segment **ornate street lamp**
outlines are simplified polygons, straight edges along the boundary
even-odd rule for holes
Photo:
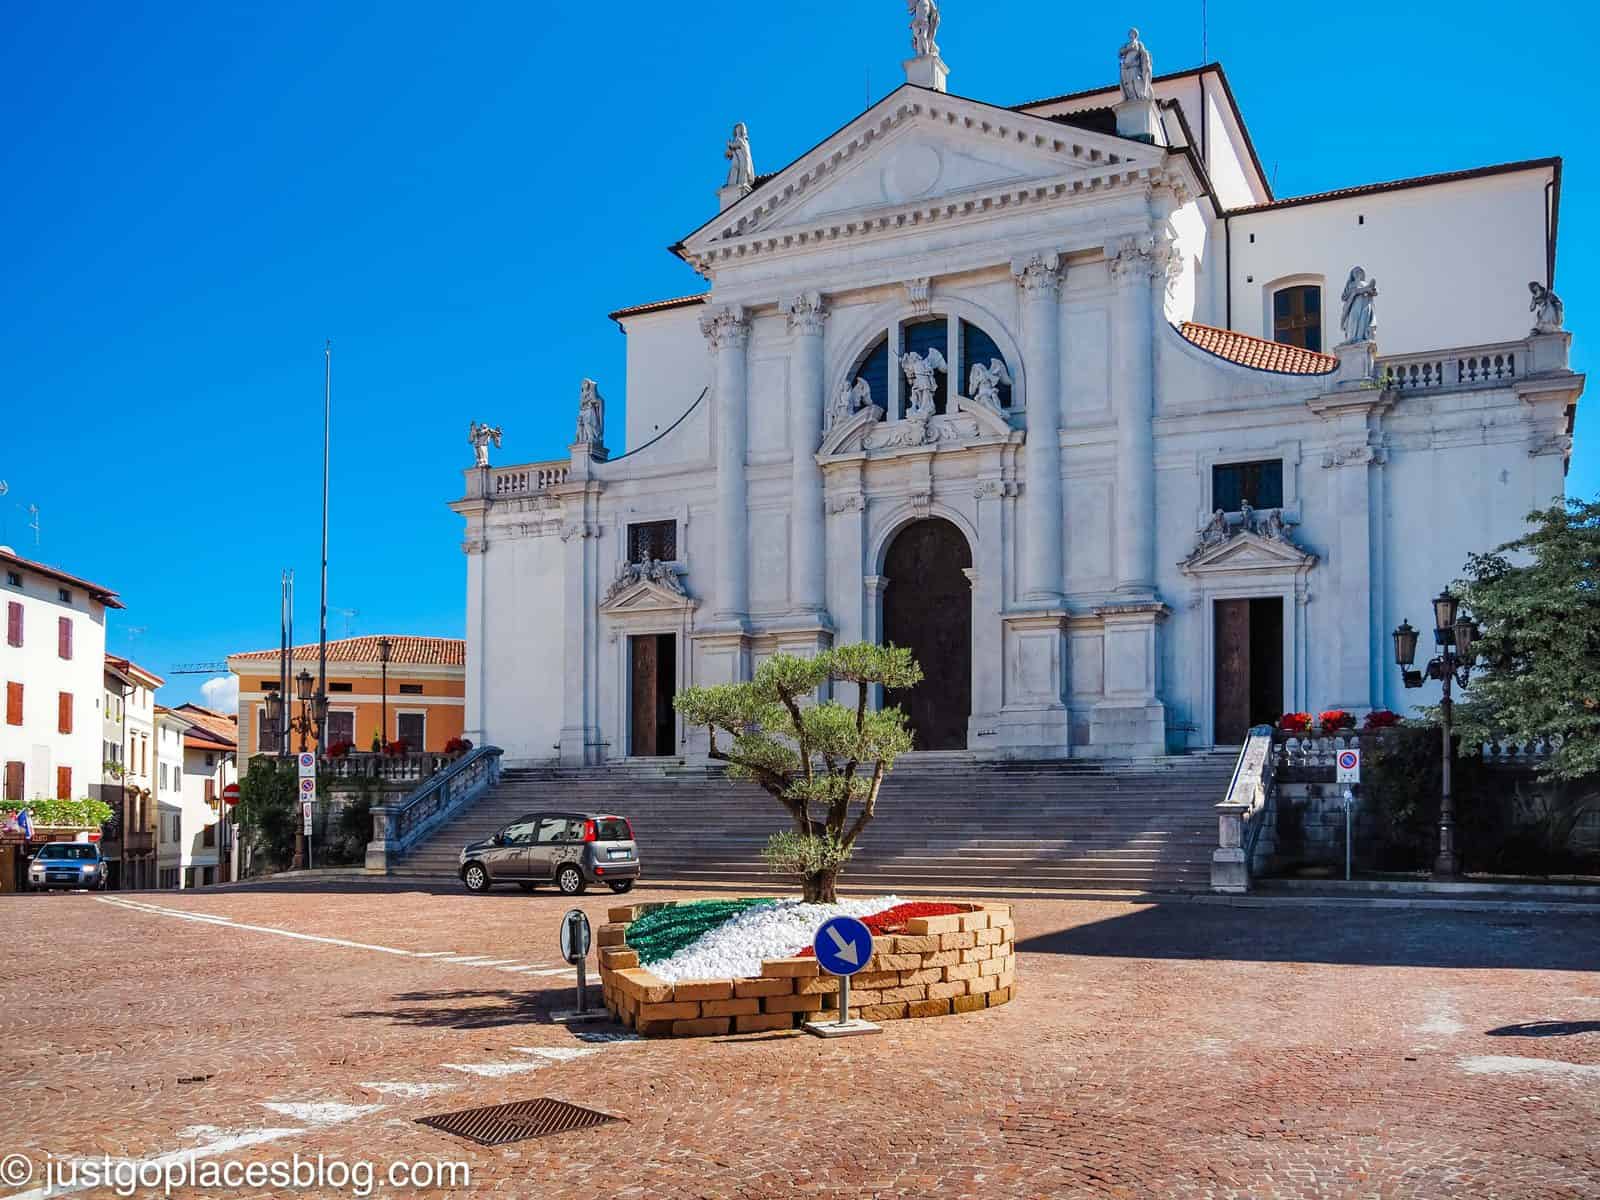
[[[307,742],[308,736],[320,730],[322,719],[326,709],[326,698],[320,694],[313,694],[314,679],[308,670],[304,669],[295,678],[297,693],[300,704],[300,713],[292,718],[290,724],[291,729],[300,735],[299,751],[304,752],[308,749]]]
[[[387,726],[387,666],[391,657],[392,641],[388,636],[378,638],[378,645],[381,667],[381,711],[380,748],[388,743]]]
[[[278,752],[281,756],[283,749],[282,737],[284,713],[284,697],[277,691],[268,692],[265,703],[265,711],[264,732],[271,741],[279,747]]]
[[[1474,656],[1471,648],[1479,633],[1470,618],[1459,614],[1459,600],[1445,591],[1433,600],[1435,642],[1439,651],[1422,672],[1412,669],[1419,635],[1405,620],[1393,633],[1396,662],[1401,671],[1403,684],[1408,689],[1421,687],[1425,679],[1438,679],[1442,684],[1441,715],[1442,726],[1441,797],[1439,824],[1439,847],[1433,870],[1434,879],[1453,879],[1460,875],[1460,857],[1455,846],[1455,811],[1452,790],[1453,741],[1452,734],[1452,684],[1465,688],[1468,684]]]

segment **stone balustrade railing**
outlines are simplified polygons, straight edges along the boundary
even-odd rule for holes
[[[1406,355],[1383,356],[1378,359],[1379,376],[1385,389],[1404,391],[1423,391],[1486,387],[1504,385],[1528,373],[1530,358],[1528,343],[1524,341],[1474,347],[1446,352]]]
[[[1302,734],[1275,733],[1273,749],[1274,765],[1277,770],[1298,770],[1327,771],[1331,780],[1338,751],[1347,748],[1361,749],[1364,761],[1369,761],[1387,735],[1384,730],[1362,731],[1351,730],[1328,734],[1313,731]],[[1544,761],[1560,744],[1559,738],[1541,738],[1525,742],[1495,741],[1482,743],[1477,750],[1485,763],[1493,767],[1530,768]]]
[[[563,459],[536,463],[480,468],[474,467],[465,469],[467,499],[506,499],[538,495],[566,482],[570,471],[570,460]]]
[[[500,779],[502,749],[483,745],[467,752],[402,798],[392,803],[374,804],[371,808],[373,831],[366,853],[365,866],[368,873],[384,874],[428,835],[491,789]]]
[[[435,752],[397,754],[351,752],[338,757],[322,757],[318,764],[318,774],[333,781],[369,779],[388,784],[409,784],[423,781],[445,769],[461,755]]]
[[[1225,797],[1216,807],[1219,821],[1218,846],[1213,855],[1211,870],[1212,891],[1224,893],[1243,893],[1249,890],[1256,844],[1270,808],[1273,796],[1276,763],[1273,726],[1263,725],[1250,729]]]

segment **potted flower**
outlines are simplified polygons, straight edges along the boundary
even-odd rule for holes
[[[402,756],[406,754],[409,749],[405,740],[397,738],[383,746],[383,753],[393,756]]]
[[[448,740],[444,747],[444,753],[448,755],[459,755],[465,753],[473,748],[472,740],[457,736]]]
[[[372,736],[371,743],[371,753],[377,754],[383,751],[383,742],[381,732],[375,729]]]
[[[1322,732],[1326,734],[1333,734],[1342,730],[1353,729],[1355,722],[1353,715],[1343,709],[1334,709],[1321,712],[1318,717],[1318,723]]]
[[[346,741],[340,741],[330,744],[326,756],[331,759],[341,759],[347,756],[353,749],[353,743]]]
[[[1401,720],[1400,715],[1390,710],[1384,709],[1378,709],[1367,713],[1363,721],[1363,730],[1368,732],[1391,728],[1397,726]]]
[[[1311,724],[1311,718],[1309,713],[1301,712],[1284,713],[1278,720],[1278,728],[1285,734],[1296,736],[1301,736],[1309,731]]]

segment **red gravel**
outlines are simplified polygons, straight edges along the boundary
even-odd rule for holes
[[[875,936],[905,932],[906,922],[911,918],[954,914],[971,911],[969,907],[946,903],[926,902],[912,902],[895,906],[882,912],[860,919]],[[814,948],[808,946],[801,951],[799,956],[814,956]]]

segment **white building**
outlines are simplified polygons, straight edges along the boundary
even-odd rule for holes
[[[1458,575],[1468,554],[1516,536],[1528,511],[1561,493],[1582,377],[1571,372],[1554,282],[1560,160],[1540,159],[1286,199],[1274,198],[1220,67],[1154,77],[1135,38],[1117,56],[1123,83],[1007,108],[948,94],[937,48],[917,44],[904,85],[774,174],[753,176],[736,137],[718,212],[672,248],[711,284],[704,294],[614,312],[628,338],[626,455],[605,450],[602,401],[587,387],[576,442],[561,460],[488,467],[486,431],[456,510],[467,520],[467,735],[505,747],[510,759],[578,762],[697,751],[670,704],[681,687],[744,679],[765,656],[863,639],[911,646],[929,677],[904,702],[922,747],[1000,756],[1123,756],[1238,742],[1248,725],[1290,709],[1404,707],[1433,693],[1405,693],[1389,660],[1389,631]]]
[[[156,786],[159,762],[155,694],[165,679],[123,657],[104,655],[104,703],[105,781],[101,794],[115,809],[120,801],[120,818],[115,824],[116,837],[103,845],[104,854],[116,865],[112,875],[114,885],[126,889],[159,887],[160,805],[163,799]]]
[[[169,725],[182,728],[177,738],[178,754],[168,762],[165,742],[162,749],[162,766],[166,769],[157,786],[167,789],[163,812],[171,805],[176,817],[170,849],[163,845],[163,873],[172,872],[163,886],[191,888],[222,882],[227,870],[223,790],[238,779],[236,766],[237,728],[234,719],[198,705],[184,704],[175,709],[161,709],[160,714]]]
[[[123,607],[115,592],[47,565],[22,558],[8,547],[0,547],[0,606],[5,610],[6,638],[0,645],[0,679],[4,682],[3,721],[0,725],[0,762],[3,766],[3,801],[14,804],[36,799],[80,799],[96,794],[102,773],[101,701],[106,609]]]

